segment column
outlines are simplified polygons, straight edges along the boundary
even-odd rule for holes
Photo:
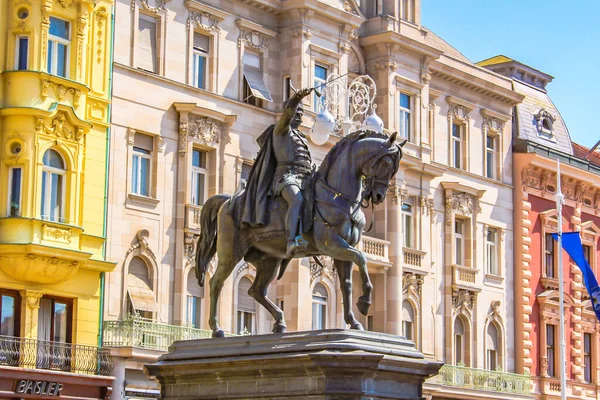
[[[23,321],[21,328],[21,337],[26,338],[37,339],[38,335],[38,313],[40,305],[40,299],[44,294],[41,292],[29,290],[21,290],[20,293],[22,299],[21,308],[21,321]]]
[[[387,271],[386,282],[386,299],[387,319],[385,332],[391,334],[402,335],[402,323],[401,319],[402,307],[402,277],[403,247],[402,216],[401,209],[403,198],[407,196],[407,191],[396,185],[390,186],[389,200],[388,229],[390,245],[389,251],[390,261],[393,266]]]

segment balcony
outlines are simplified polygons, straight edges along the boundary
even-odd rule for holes
[[[104,321],[103,342],[104,347],[116,348],[131,347],[152,350],[167,351],[169,347],[174,341],[181,340],[200,339],[211,338],[213,332],[206,330],[202,330],[184,326],[177,326],[159,323],[139,317],[128,316],[126,319],[117,321]]]
[[[426,272],[422,264],[423,258],[425,256],[426,252],[406,247],[403,247],[403,271],[416,273],[421,274],[427,273]]]
[[[185,228],[195,234],[200,234],[200,230],[201,226],[200,222],[200,218],[202,207],[200,206],[189,204],[185,204]]]
[[[479,270],[472,268],[459,265],[453,265],[453,286],[458,289],[475,290],[480,292],[481,288],[479,284],[477,284],[477,275]]]
[[[360,242],[357,247],[357,248],[365,253],[369,262],[371,262],[382,265],[390,265],[389,256],[389,241],[379,239],[363,235]]]
[[[79,374],[109,376],[112,370],[113,363],[108,350],[92,346],[81,345],[24,338],[0,336],[0,365],[29,369],[62,371]]]
[[[529,375],[525,374],[522,375],[500,371],[493,371],[480,369],[470,368],[462,366],[444,365],[440,370],[438,375],[426,381],[426,384],[438,385],[443,387],[447,387],[482,391],[489,392],[495,392],[499,394],[526,395],[531,395],[531,380]]]

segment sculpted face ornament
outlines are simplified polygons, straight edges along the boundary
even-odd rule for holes
[[[256,275],[248,293],[268,310],[274,319],[273,333],[286,332],[285,318],[282,310],[266,297],[268,286],[275,277],[281,278],[292,257],[313,257],[318,265],[317,256],[330,256],[340,279],[344,308],[344,319],[351,329],[364,329],[355,317],[351,305],[352,284],[351,277],[356,263],[362,282],[362,292],[357,305],[361,313],[367,315],[371,302],[373,286],[370,281],[365,255],[354,247],[359,243],[365,224],[365,217],[361,207],[365,199],[376,205],[384,201],[390,181],[398,170],[404,143],[395,143],[396,133],[389,137],[385,134],[371,131],[356,131],[342,138],[329,152],[317,170],[313,166],[308,144],[303,133],[298,130],[303,117],[302,99],[311,93],[313,89],[303,89],[294,94],[287,103],[278,123],[268,128],[257,140],[261,148],[250,172],[246,187],[232,197],[224,194],[213,196],[206,201],[202,209],[200,221],[203,228],[197,245],[196,274],[201,286],[214,255],[218,255],[218,265],[210,281],[210,310],[209,323],[215,338],[224,336],[217,318],[217,302],[225,281],[242,259],[256,267]]]

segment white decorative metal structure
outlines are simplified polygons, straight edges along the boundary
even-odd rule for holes
[[[317,116],[310,135],[312,141],[318,145],[326,143],[331,133],[344,136],[360,128],[383,132],[384,125],[382,120],[376,113],[377,106],[375,102],[377,91],[375,81],[369,75],[362,75],[354,78],[348,86],[346,77],[335,74],[330,74],[322,88],[323,98],[320,107],[321,111]]]

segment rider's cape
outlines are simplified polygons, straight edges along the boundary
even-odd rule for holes
[[[251,169],[245,190],[237,194],[232,202],[232,206],[238,210],[239,214],[234,217],[237,222],[247,226],[258,227],[267,225],[269,221],[268,206],[268,199],[270,195],[271,186],[277,163],[273,150],[273,143],[272,138],[275,125],[271,125],[258,137],[257,142],[260,147],[258,154]],[[234,207],[237,202],[241,203],[238,207]]]

